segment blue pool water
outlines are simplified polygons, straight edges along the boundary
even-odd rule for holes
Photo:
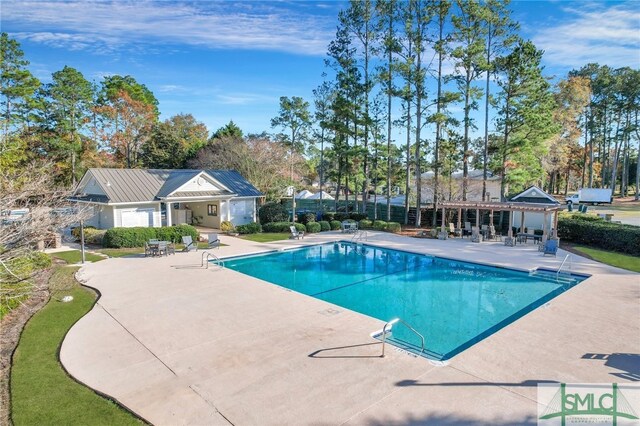
[[[442,360],[449,358],[512,322],[581,281],[584,277],[563,275],[558,283],[555,273],[528,273],[364,245],[339,242],[259,255],[225,259],[225,267],[384,321],[399,317],[419,331],[425,338],[425,356]],[[396,324],[389,338],[391,343],[416,353],[420,352],[420,339],[405,327]]]

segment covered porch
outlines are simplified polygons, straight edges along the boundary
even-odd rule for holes
[[[181,224],[199,225],[209,228],[219,228],[222,221],[228,220],[231,215],[230,210],[230,196],[206,196],[197,198],[168,198],[163,201],[164,220],[163,221],[165,226],[169,226]]]
[[[169,197],[162,200],[164,213],[163,224],[169,226],[185,223],[208,228],[219,229],[222,221],[229,221],[235,225],[239,225],[255,221],[256,203],[255,197],[241,197],[226,195],[214,195],[195,197]]]
[[[489,212],[489,222],[490,226],[494,226],[494,212],[508,211],[509,215],[508,232],[505,244],[512,245],[514,240],[513,230],[514,216],[519,214],[519,233],[524,234],[526,229],[526,213],[543,214],[542,227],[542,239],[543,241],[549,238],[557,239],[558,212],[562,210],[562,206],[538,203],[516,202],[489,202],[467,201],[450,201],[438,203],[437,208],[441,210],[442,216],[441,231],[440,235],[447,235],[446,223],[447,211],[453,210],[457,212],[457,229],[462,229],[462,218],[463,210],[475,210],[475,227],[480,228],[480,214],[483,210]]]

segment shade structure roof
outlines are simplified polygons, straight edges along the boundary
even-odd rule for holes
[[[538,203],[516,202],[493,202],[471,201],[449,201],[447,202],[442,202],[437,204],[437,208],[453,208],[487,210],[502,211],[538,212],[553,212],[563,210],[562,206],[558,205]]]
[[[322,195],[322,199],[325,200],[334,200],[334,197],[333,197],[329,194],[327,192],[321,191],[317,193],[316,193],[306,199],[315,200],[317,200],[321,198],[321,193]]]

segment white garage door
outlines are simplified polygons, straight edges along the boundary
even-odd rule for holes
[[[153,208],[149,209],[137,209],[123,210],[121,214],[121,227],[148,227],[153,226],[153,219],[154,209]]]
[[[240,225],[249,223],[253,222],[253,200],[231,200],[230,203],[230,214],[231,216],[230,221],[235,225]]]

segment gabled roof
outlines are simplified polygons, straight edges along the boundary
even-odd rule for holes
[[[560,204],[557,200],[545,192],[540,188],[534,185],[512,197],[510,201],[551,204]]]
[[[224,195],[246,197],[259,197],[263,195],[237,172],[232,170],[197,170],[143,169],[119,169],[93,168],[88,170],[71,197],[71,200],[100,202],[105,203],[128,203],[157,201],[170,195],[174,197],[195,196],[209,196]],[[201,173],[205,173],[213,180],[223,187],[219,191],[193,192],[174,192]],[[97,185],[103,190],[105,194],[85,194],[84,190],[91,177],[95,178]]]

